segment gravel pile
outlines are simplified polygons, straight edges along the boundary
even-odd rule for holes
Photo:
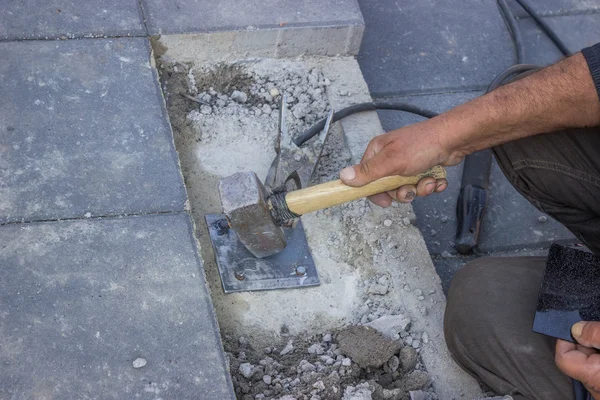
[[[357,400],[386,399],[395,400],[410,399],[410,391],[419,392],[423,399],[438,399],[430,385],[429,378],[420,361],[418,350],[404,345],[402,341],[390,339],[371,327],[354,325],[335,332],[307,338],[298,337],[290,338],[276,346],[259,349],[252,348],[243,336],[235,340],[226,337],[225,346],[237,399],[323,400],[330,399]]]
[[[304,71],[288,69],[272,71],[259,64],[240,65],[234,64],[219,64],[197,70],[190,68],[187,73],[188,79],[188,91],[184,95],[189,100],[197,103],[197,107],[188,113],[187,118],[195,124],[195,128],[201,132],[200,141],[208,141],[217,138],[224,117],[238,121],[241,127],[260,124],[265,125],[274,130],[263,130],[264,134],[272,138],[277,126],[279,106],[282,96],[285,95],[288,107],[287,122],[290,133],[296,133],[325,117],[329,107],[325,90],[331,82],[316,68]],[[174,68],[186,68],[180,65]]]

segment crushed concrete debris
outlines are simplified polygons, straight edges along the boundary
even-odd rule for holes
[[[399,343],[385,337],[375,330],[366,326],[352,326],[341,331],[338,335],[338,339],[341,351],[350,357],[363,368],[372,367],[379,368],[393,356],[402,347]]]
[[[278,346],[256,351],[247,341],[231,338],[225,341],[224,345],[232,374],[232,379],[237,398],[243,400],[259,399],[288,400],[409,400],[409,391],[421,390],[425,400],[438,400],[427,373],[419,359],[419,354],[412,348],[403,346],[401,339],[394,341],[384,337],[374,330],[364,326],[349,326],[333,333],[306,337],[297,337],[293,339],[296,346],[284,355],[276,351],[279,348],[287,348],[290,342],[283,342]],[[362,349],[356,353],[355,348]],[[360,366],[361,362],[368,367]]]
[[[407,330],[411,323],[410,318],[406,317],[402,315],[386,315],[377,319],[366,324],[366,326],[370,327],[376,330],[385,336],[393,340],[401,339],[399,333]]]

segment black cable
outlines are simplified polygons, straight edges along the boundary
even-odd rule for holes
[[[554,31],[541,17],[530,5],[527,0],[516,0],[517,3],[531,16],[554,43],[565,56],[572,55],[568,48],[565,44],[558,36]]]
[[[509,26],[511,32],[515,47],[517,64],[522,64],[525,57],[525,53],[523,41],[520,29],[519,29],[515,18],[509,7],[505,0],[497,0],[498,5],[499,5],[504,16]]]
[[[506,79],[512,75],[514,75],[533,70],[539,69],[540,67],[536,65],[532,64],[517,64],[507,69],[501,73],[491,82],[486,91],[487,93],[499,87]]]
[[[432,118],[438,115],[437,113],[406,103],[377,100],[367,103],[363,103],[350,106],[334,113],[332,119],[332,123],[340,120],[350,115],[361,112],[379,110],[394,110],[407,112],[427,118]],[[304,132],[294,139],[294,143],[298,146],[301,146],[313,137],[322,131],[326,123],[326,119],[323,119]]]

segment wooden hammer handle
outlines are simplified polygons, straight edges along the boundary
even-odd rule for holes
[[[436,179],[446,178],[446,170],[441,166],[436,166],[416,176],[409,177],[399,176],[390,176],[379,179],[361,187],[353,187],[346,185],[340,180],[333,181],[294,191],[287,193],[285,197],[289,210],[296,214],[301,215],[323,209],[380,193],[396,189],[401,186],[408,185],[415,185],[422,179],[426,177],[432,177]]]

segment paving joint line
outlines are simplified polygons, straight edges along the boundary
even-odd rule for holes
[[[138,0],[137,2],[142,22],[146,36],[146,37],[150,37],[149,30],[147,24],[146,12],[145,12],[143,4],[143,0]]]
[[[537,12],[541,17],[546,18],[559,17],[568,16],[589,15],[600,14],[600,8],[596,9],[580,10],[570,10],[555,12],[550,11],[548,12]],[[521,16],[515,16],[516,20],[526,19],[530,19],[532,18],[529,14]]]
[[[147,212],[128,214],[110,214],[93,216],[87,217],[83,216],[79,217],[57,218],[51,219],[43,219],[23,220],[0,223],[0,227],[12,225],[17,225],[21,224],[24,225],[38,223],[65,222],[63,221],[78,221],[82,220],[87,221],[91,220],[114,219],[120,219],[128,217],[140,217],[158,215],[175,215],[189,212],[185,210],[181,210],[179,211],[165,211]]]
[[[75,40],[98,39],[110,39],[133,38],[149,38],[149,35],[143,34],[145,35],[101,35],[95,36],[93,35],[73,37],[68,37],[65,39],[60,38],[62,35],[54,37],[32,38],[18,38],[0,39],[0,43],[20,42],[33,41],[62,41]]]
[[[371,97],[375,100],[396,98],[401,97],[418,97],[432,95],[442,95],[462,93],[477,92],[486,92],[487,86],[472,86],[474,87],[454,88],[444,88],[427,90],[411,91],[388,92],[382,93],[371,93]]]

